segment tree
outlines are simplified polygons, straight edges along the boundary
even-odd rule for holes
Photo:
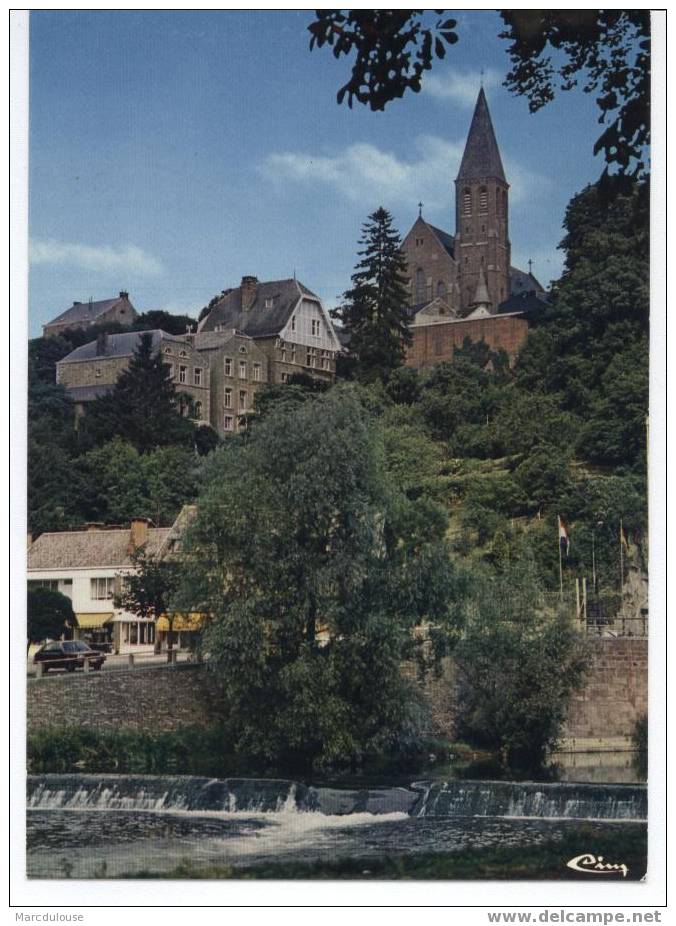
[[[70,598],[57,591],[46,588],[28,588],[27,599],[27,634],[28,644],[43,642],[46,638],[58,639],[63,634],[71,631],[79,625],[73,610]]]
[[[560,90],[569,90],[583,79],[585,92],[598,92],[599,123],[614,115],[594,146],[594,153],[602,152],[608,167],[617,168],[621,176],[641,176],[645,173],[644,152],[649,143],[650,79],[650,12],[646,10],[501,10],[506,29],[499,36],[512,42],[507,51],[513,66],[504,83],[513,93],[527,96],[532,113],[555,97],[554,79],[558,76]],[[350,108],[354,100],[381,111],[390,101],[402,97],[407,89],[420,92],[424,72],[431,69],[434,57],[445,58],[446,46],[458,42],[455,19],[432,21],[430,10],[316,10],[316,18],[309,26],[311,48],[328,45],[336,58],[356,52],[350,79],[337,93],[338,104],[346,98]]]
[[[369,216],[369,220],[363,227],[360,243],[365,248],[358,252],[360,259],[352,276],[352,288],[344,294],[345,302],[331,312],[350,334],[350,350],[356,356],[361,376],[366,379],[380,377],[386,379],[391,372],[403,363],[406,347],[412,340],[408,323],[406,263],[401,250],[401,239],[393,227],[391,214],[382,207]]]
[[[123,592],[116,598],[116,606],[142,618],[151,618],[157,622],[160,617],[166,617],[169,625],[167,640],[167,647],[170,661],[173,647],[173,624],[175,617],[175,597],[181,584],[182,566],[175,558],[165,557],[149,553],[142,548],[134,552],[131,558],[134,572],[124,576]],[[155,644],[156,652],[159,652],[159,638],[156,633]]]
[[[407,499],[386,472],[380,429],[355,386],[340,386],[296,405],[283,406],[252,429],[245,444],[228,443],[209,458],[196,516],[186,536],[184,607],[206,611],[211,617],[204,635],[204,647],[217,667],[228,728],[236,751],[263,764],[308,769],[358,764],[370,753],[395,751],[415,730],[415,696],[400,670],[401,659],[417,647],[413,628],[427,618],[450,637],[455,629],[454,573],[443,538],[447,520],[430,517],[430,502]]]
[[[132,444],[141,454],[170,444],[192,445],[194,425],[180,415],[176,407],[177,396],[167,366],[159,352],[153,349],[152,339],[149,334],[142,334],[128,368],[121,373],[112,392],[91,402],[86,411],[82,428],[85,439],[94,444],[118,436]]]
[[[501,576],[476,575],[473,583],[474,599],[464,634],[456,649],[455,655],[460,677],[458,733],[483,746],[501,750],[508,762],[537,766],[556,743],[565,719],[572,692],[580,686],[587,664],[585,652],[568,614],[554,611],[544,605],[532,564],[522,561],[507,566]]]

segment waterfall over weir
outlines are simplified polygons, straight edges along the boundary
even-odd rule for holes
[[[327,816],[403,814],[413,817],[431,818],[487,817],[616,820],[637,821],[647,819],[647,788],[642,785],[612,785],[486,781],[435,781],[413,782],[410,787],[349,789],[318,787],[283,779],[214,779],[185,776],[41,775],[27,778],[27,805],[29,810],[103,810],[228,813],[313,813]]]

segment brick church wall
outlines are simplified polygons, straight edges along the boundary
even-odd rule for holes
[[[407,352],[406,364],[417,369],[426,368],[445,361],[451,361],[456,347],[461,348],[465,338],[469,337],[474,342],[485,341],[492,350],[504,349],[513,363],[528,333],[528,324],[523,316],[514,314],[456,321],[448,321],[411,328],[413,341]]]

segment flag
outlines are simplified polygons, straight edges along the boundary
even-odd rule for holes
[[[567,557],[569,552],[570,542],[566,526],[564,522],[560,516],[558,516],[558,527],[560,551]]]
[[[620,543],[624,550],[628,553],[629,546],[626,534],[624,530],[622,520],[620,520]]]

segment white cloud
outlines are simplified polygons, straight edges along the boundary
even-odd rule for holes
[[[484,89],[488,90],[499,85],[500,78],[497,72],[492,70],[485,71],[482,78],[481,72],[460,72],[447,67],[444,71],[427,75],[423,80],[423,92],[439,100],[449,100],[460,105],[469,107],[474,106],[483,80]]]
[[[300,184],[331,186],[339,193],[352,201],[374,207],[381,204],[389,208],[401,205],[410,207],[421,199],[425,205],[424,214],[449,213],[453,196],[452,187],[464,148],[464,141],[454,142],[423,134],[414,140],[415,153],[411,159],[405,160],[370,143],[355,143],[331,156],[299,152],[283,152],[269,155],[259,167],[259,171],[271,181],[286,186],[290,181]],[[546,179],[509,160],[505,167],[511,186],[511,202],[532,196],[546,184]]]
[[[116,248],[109,246],[92,246],[83,244],[63,242],[52,239],[32,239],[30,245],[30,263],[35,264],[68,265],[103,273],[114,273],[125,272],[136,273],[143,276],[158,276],[164,269],[161,262],[138,247],[132,245]]]

